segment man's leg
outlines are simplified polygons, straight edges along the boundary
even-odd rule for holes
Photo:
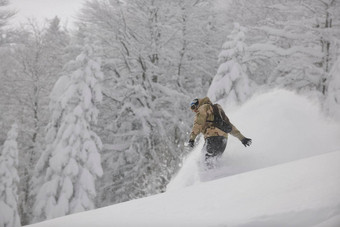
[[[216,161],[223,153],[225,149],[227,144],[227,140],[225,137],[221,136],[218,136],[214,137],[210,137],[206,138],[205,144],[204,147],[206,152],[205,157],[205,163],[208,169],[210,169],[214,168]]]

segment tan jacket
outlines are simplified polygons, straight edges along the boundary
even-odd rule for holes
[[[206,122],[209,121],[213,121],[214,119],[213,109],[212,104],[209,98],[205,97],[206,98],[199,99],[198,112],[197,112],[194,120],[194,124],[190,136],[190,140],[195,140],[195,139],[201,132],[204,136],[204,138],[206,138],[214,136],[223,136],[227,138],[228,138],[228,133],[226,133],[219,129],[215,127],[214,127],[212,122]],[[241,133],[235,126],[231,124],[232,126],[232,130],[230,134],[238,138],[240,141],[245,138]]]

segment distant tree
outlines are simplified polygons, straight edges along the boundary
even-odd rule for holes
[[[238,23],[247,29],[247,36],[244,41],[248,47],[243,59],[243,64],[247,66],[248,71],[247,72],[248,76],[259,85],[268,85],[269,77],[278,64],[278,60],[271,52],[261,51],[262,47],[256,48],[252,45],[255,44],[262,43],[273,44],[267,34],[257,28],[268,24],[270,25],[276,21],[282,20],[285,16],[279,12],[272,10],[269,6],[280,2],[281,0],[233,0],[229,2],[228,13],[224,13],[224,20],[226,24],[226,30],[233,30],[234,23]]]
[[[0,46],[5,43],[7,42],[6,39],[7,34],[4,28],[7,24],[8,25],[9,20],[16,14],[16,12],[7,8],[6,8],[10,3],[10,1],[8,0],[0,0]]]
[[[332,70],[331,68],[328,82],[329,80],[329,84],[328,86],[326,99],[325,106],[326,109],[331,116],[338,120],[340,120],[340,55],[333,65]]]
[[[87,45],[82,53],[73,61],[66,65],[65,71],[70,74],[61,77],[57,82],[52,91],[50,106],[52,114],[46,135],[47,147],[40,157],[36,169],[37,175],[35,183],[41,186],[37,191],[34,209],[35,221],[53,218],[82,211],[89,210],[95,208],[94,199],[96,195],[95,182],[96,178],[102,176],[103,172],[101,165],[100,151],[102,148],[101,140],[91,128],[91,124],[97,122],[98,110],[95,105],[102,100],[102,95],[101,87],[99,82],[104,79],[100,67],[99,60],[94,57],[92,48]]]
[[[58,74],[53,76],[57,79],[60,72],[64,64],[75,57],[77,54],[70,50],[73,49],[70,47],[71,39],[70,35],[67,29],[62,27],[60,23],[60,19],[56,16],[51,20],[49,22],[44,30],[43,35],[43,40],[44,50],[46,53],[46,62],[49,67],[49,74]]]
[[[216,72],[218,66],[217,61],[217,57],[219,49],[222,44],[227,33],[217,19],[213,1],[205,0],[200,1],[190,0],[177,0],[173,1],[171,26],[174,35],[169,43],[171,45],[167,50],[166,56],[173,66],[168,68],[175,71],[170,71],[174,81],[179,86],[178,90],[185,94],[196,97],[205,95]]]
[[[18,190],[19,178],[17,169],[18,167],[18,150],[17,143],[18,127],[15,122],[10,130],[7,135],[7,139],[4,144],[2,152],[0,155],[0,182],[1,180],[0,189],[0,226],[9,227],[14,227],[21,226],[19,214],[18,209]]]
[[[216,74],[208,91],[208,95],[212,100],[214,102],[222,102],[228,106],[237,104],[242,103],[248,99],[253,92],[254,83],[249,79],[246,68],[242,61],[246,51],[245,36],[245,28],[241,26],[237,23],[234,24],[234,29],[228,37],[228,40],[223,44],[221,53],[219,54],[219,58],[220,66]]]
[[[250,46],[249,51],[252,52],[251,59],[269,59],[276,64],[266,82],[274,86],[279,86],[298,91],[308,93],[312,92],[319,96],[324,96],[327,91],[328,78],[330,67],[334,62],[336,54],[336,45],[339,35],[339,28],[333,25],[340,23],[340,17],[339,2],[334,0],[314,0],[310,1],[277,1],[267,2],[266,7],[272,11],[267,14],[267,18],[263,19],[254,29],[263,34],[262,39]],[[248,8],[253,6],[252,10],[256,10],[254,3],[259,1],[249,2]],[[266,65],[261,66],[266,68]]]
[[[0,44],[0,103],[0,128],[9,128],[11,123],[16,119],[18,119],[17,111],[16,106],[17,108],[18,101],[15,96],[16,95],[12,87],[12,83],[8,80],[11,76],[14,69],[16,65],[15,63],[15,59],[13,58],[12,51],[10,47],[5,45],[1,46]],[[5,130],[0,130],[0,144],[4,143],[6,139],[7,134]]]
[[[12,109],[10,104],[13,102],[13,98],[9,98],[7,94],[11,93],[11,89],[9,88],[8,84],[5,79],[9,77],[9,72],[13,67],[13,59],[9,56],[11,55],[10,40],[10,30],[6,26],[10,20],[15,14],[15,12],[8,9],[9,1],[7,0],[0,0],[0,82],[1,80],[0,87],[0,128],[6,128],[10,127],[9,122],[11,122],[15,119],[9,119],[12,113],[10,113]],[[3,129],[0,133],[0,145],[4,142],[6,138],[6,133]]]

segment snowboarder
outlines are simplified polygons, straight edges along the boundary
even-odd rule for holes
[[[218,110],[223,113],[222,117],[230,126],[230,130],[227,132],[223,131],[215,126],[214,117],[214,110],[213,105],[209,98],[207,97],[200,99],[195,99],[191,102],[190,106],[192,111],[196,113],[193,126],[192,131],[190,135],[189,146],[194,148],[195,139],[201,132],[204,136],[205,142],[203,150],[205,151],[205,163],[208,168],[213,168],[216,159],[220,157],[223,153],[226,147],[227,143],[228,133],[229,133],[239,139],[245,147],[250,146],[252,142],[252,140],[243,136],[239,130],[231,123],[230,123],[221,106],[217,104]]]

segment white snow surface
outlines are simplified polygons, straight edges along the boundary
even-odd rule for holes
[[[340,151],[338,151],[293,162],[220,179],[199,184],[179,190],[169,192],[108,207],[67,216],[36,224],[31,227],[74,227],[78,226],[87,227],[97,227],[118,226],[122,227],[135,226],[145,227],[160,226],[197,226],[237,226],[241,227],[272,226],[315,226],[324,227],[339,226],[340,222]]]
[[[183,163],[183,167],[170,183],[167,192],[149,197],[94,210],[71,215],[31,225],[31,227],[67,227],[118,226],[122,227],[135,226],[143,227],[162,226],[196,226],[236,226],[241,227],[292,226],[339,227],[340,221],[340,123],[324,117],[321,113],[317,103],[291,92],[283,90],[275,90],[270,92],[256,95],[241,107],[231,110],[224,106],[226,112],[235,126],[246,136],[253,139],[252,147],[244,148],[237,139],[230,136],[226,150],[215,170],[205,171],[200,168],[202,140],[199,143]]]

